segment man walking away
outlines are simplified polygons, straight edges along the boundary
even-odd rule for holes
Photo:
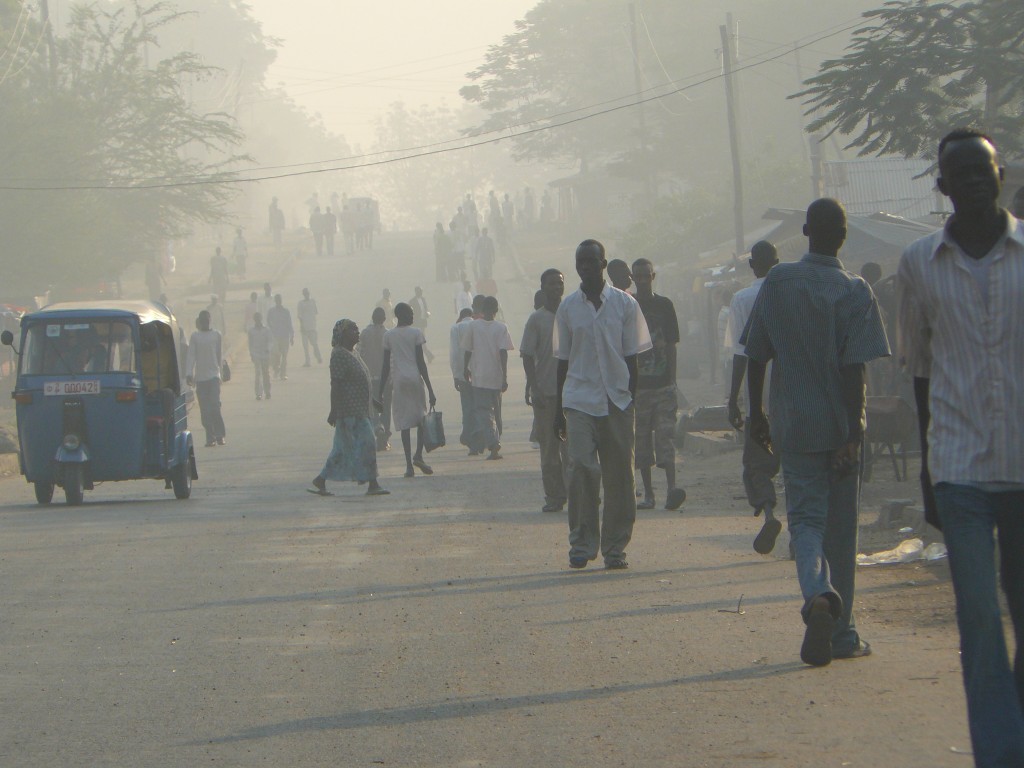
[[[752,438],[749,419],[745,422],[739,408],[739,393],[746,374],[747,360],[740,338],[745,328],[753,306],[768,273],[779,261],[775,246],[766,241],[760,241],[752,247],[748,263],[756,277],[751,285],[736,292],[731,300],[726,341],[731,344],[733,360],[730,392],[728,402],[728,416],[733,427],[744,432],[744,442],[742,458],[744,488],[749,503],[754,510],[755,517],[764,514],[764,522],[753,543],[754,550],[761,554],[771,554],[783,525],[775,516],[774,511],[777,501],[774,480],[779,470],[779,455],[767,451]]]
[[[584,240],[575,251],[576,270],[582,282],[579,290],[564,298],[556,311],[554,350],[559,361],[557,369],[555,426],[559,438],[568,440],[569,470],[568,475],[569,567],[582,569],[601,552],[607,569],[628,569],[624,550],[630,541],[636,514],[634,471],[635,416],[634,404],[637,382],[637,355],[652,348],[649,331],[637,301],[628,294],[605,283],[604,274],[607,265],[604,246],[596,240]],[[602,489],[604,497],[603,520],[598,508]]]
[[[482,453],[484,449],[489,450],[488,460],[499,460],[501,425],[500,418],[501,396],[507,389],[507,365],[508,351],[515,348],[505,324],[494,319],[500,306],[494,296],[487,296],[483,303],[483,318],[473,320],[460,343],[465,355],[464,379],[471,384],[473,392],[475,429],[470,442],[471,455]]]
[[[938,147],[939,190],[951,200],[954,212],[943,230],[913,243],[902,256],[897,275],[902,352],[914,381],[922,443],[922,483],[927,517],[941,525],[948,550],[961,642],[961,661],[975,765],[979,768],[1024,766],[1024,449],[1024,392],[1019,383],[1024,359],[1024,225],[998,204],[1003,174],[992,140],[975,131],[956,131],[944,137]],[[1012,671],[1005,641],[996,581],[995,529],[998,533],[1000,578],[1009,610],[1016,646]]]
[[[311,367],[309,349],[311,345],[318,364],[323,362],[318,344],[316,325],[316,320],[318,312],[316,302],[312,299],[308,288],[302,288],[303,299],[298,302],[297,309],[297,315],[300,327],[300,336],[302,343],[305,361],[303,367]]]
[[[675,307],[671,300],[653,292],[653,284],[656,274],[652,262],[646,259],[638,259],[633,264],[631,274],[637,288],[636,297],[651,335],[652,349],[638,356],[638,378],[636,396],[636,466],[640,471],[644,488],[644,501],[638,504],[638,509],[654,509],[656,505],[652,482],[652,467],[656,465],[666,471],[666,510],[678,510],[687,496],[683,488],[676,485],[675,448],[673,441],[678,405],[676,382],[676,353],[680,335]]]
[[[853,615],[862,444],[865,424],[865,364],[890,352],[875,298],[865,280],[845,270],[837,256],[847,232],[845,210],[835,199],[819,199],[809,206],[803,231],[809,240],[809,253],[798,262],[781,264],[770,270],[752,309],[746,332],[740,337],[746,352],[752,438],[767,450],[778,450],[785,481],[789,525],[804,604],[801,612],[806,626],[800,657],[808,665],[825,666],[833,660],[868,656],[871,647],[858,636]],[[762,406],[765,365],[773,360],[771,395],[772,424],[770,428]]]
[[[200,410],[201,421],[206,434],[206,447],[226,444],[226,431],[221,412],[220,390],[221,386],[222,346],[221,334],[210,328],[210,317],[208,311],[204,310],[198,314],[195,325],[197,329],[191,336],[186,356],[186,383],[190,386],[194,386]]]
[[[554,356],[552,344],[556,313],[564,291],[564,277],[561,271],[549,268],[541,276],[541,306],[532,313],[526,322],[520,348],[526,379],[525,401],[533,409],[536,439],[539,444],[542,480],[545,498],[543,513],[561,512],[567,500],[566,475],[568,464],[567,444],[558,437],[552,427],[556,416],[557,398],[556,394],[558,362]]]
[[[290,346],[294,344],[294,332],[290,312],[282,304],[282,294],[275,294],[274,299],[275,305],[268,310],[267,317],[267,324],[274,338],[274,345],[271,360],[271,364],[278,379],[287,381],[287,359]]]
[[[473,409],[473,397],[472,386],[465,380],[465,355],[461,346],[462,339],[468,330],[473,319],[471,308],[464,308],[459,315],[459,319],[450,329],[449,347],[450,351],[449,360],[455,388],[459,392],[462,417],[462,429],[460,437],[460,444],[469,447],[474,430]],[[476,455],[471,448],[470,455]]]
[[[257,400],[262,400],[264,396],[269,400],[271,395],[270,359],[274,341],[269,328],[263,325],[261,314],[257,312],[253,316],[253,326],[247,332],[249,353],[254,366],[254,379],[255,395]]]

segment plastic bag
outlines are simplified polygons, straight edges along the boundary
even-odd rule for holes
[[[445,438],[442,413],[431,408],[424,418],[424,447],[427,452],[431,452],[437,448],[445,446]]]

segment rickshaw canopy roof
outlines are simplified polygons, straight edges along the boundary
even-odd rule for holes
[[[133,301],[125,300],[97,302],[86,301],[55,303],[25,315],[21,321],[26,324],[38,320],[60,318],[137,318],[140,324],[159,322],[173,326],[177,325],[176,319],[164,305],[155,302],[140,300]]]

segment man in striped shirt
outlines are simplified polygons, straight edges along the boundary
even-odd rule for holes
[[[802,612],[806,627],[800,658],[807,664],[824,667],[834,658],[854,658],[868,655],[871,647],[858,636],[852,612],[857,547],[860,459],[865,421],[865,363],[889,355],[889,347],[873,292],[863,279],[845,270],[837,255],[846,238],[846,214],[840,202],[821,198],[810,205],[803,230],[809,241],[809,253],[797,262],[777,265],[769,271],[756,300],[746,330],[741,339],[748,362],[751,437],[767,449],[778,451],[785,481],[788,519],[800,586],[805,601]],[[773,361],[770,399],[771,429],[761,403],[767,362]]]
[[[975,131],[954,131],[940,142],[938,189],[950,199],[955,211],[943,230],[915,242],[903,254],[897,274],[902,352],[914,381],[922,439],[922,485],[928,517],[941,524],[948,549],[961,641],[961,657],[975,765],[984,768],[1024,765],[1024,455],[1024,391],[1019,381],[1024,361],[1024,226],[998,204],[1003,173],[991,140]],[[995,572],[993,529],[998,529],[1001,579],[1014,629],[1016,650],[1012,673],[1001,621]]]

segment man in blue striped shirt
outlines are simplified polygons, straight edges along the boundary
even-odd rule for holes
[[[802,612],[806,627],[800,654],[804,663],[824,667],[835,658],[854,658],[868,655],[871,647],[858,636],[852,612],[857,548],[860,460],[865,422],[865,363],[891,354],[874,295],[865,280],[845,270],[837,255],[846,238],[846,215],[841,203],[826,197],[810,204],[803,231],[809,240],[809,253],[797,262],[777,265],[768,273],[741,339],[748,362],[748,384],[752,438],[767,449],[778,451],[785,480],[788,519],[800,586],[805,601]],[[767,362],[773,361],[770,401],[773,422],[770,427],[761,402]]]

